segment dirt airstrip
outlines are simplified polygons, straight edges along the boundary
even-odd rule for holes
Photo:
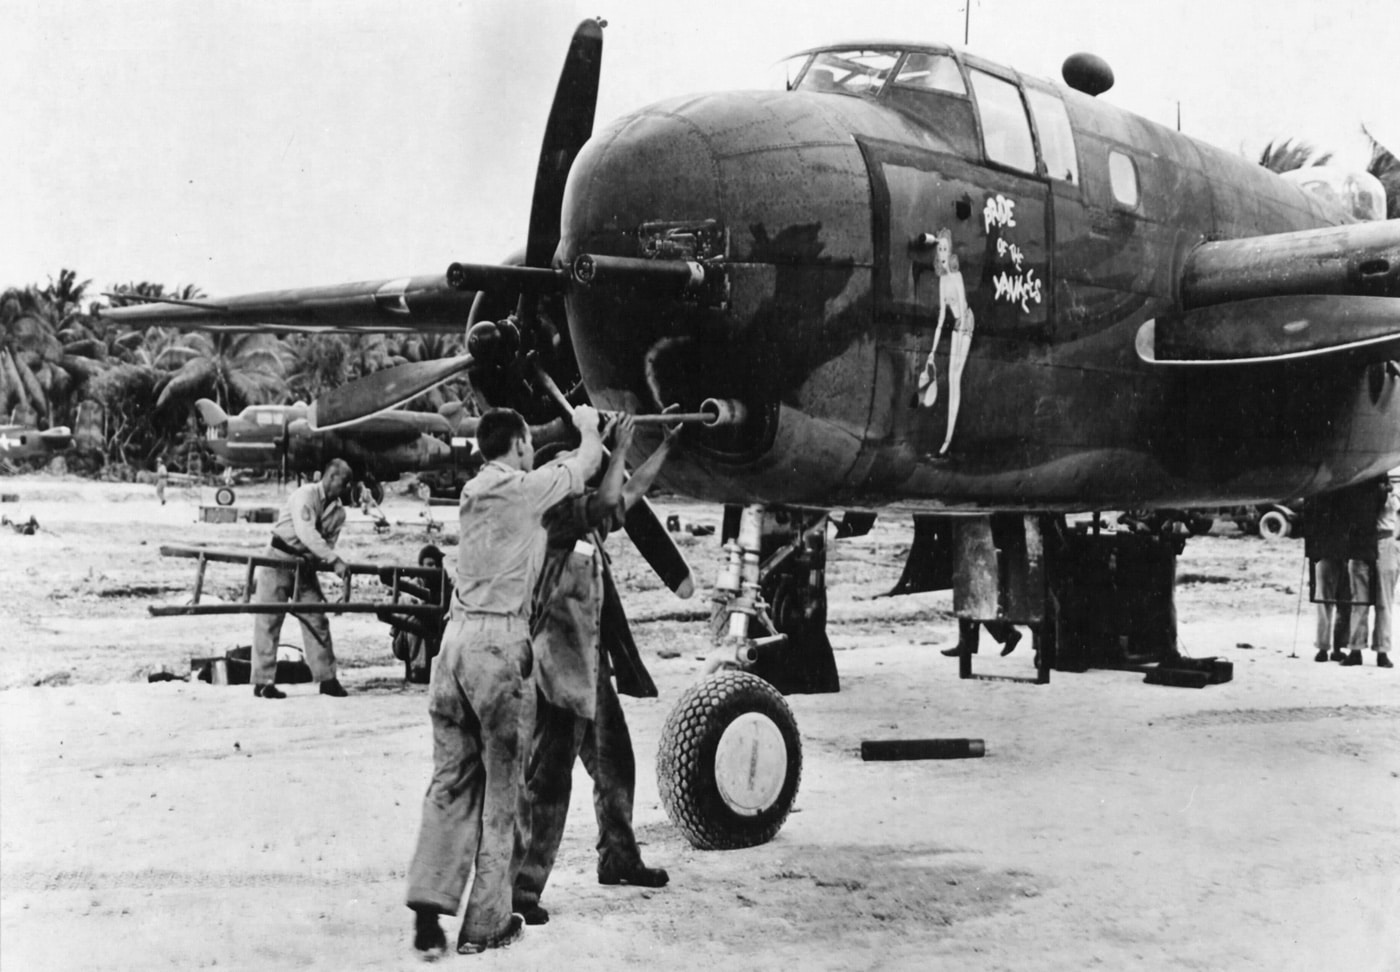
[[[838,695],[789,698],[806,745],[796,810],[772,843],[727,853],[694,851],[666,818],[657,794],[654,756],[663,719],[702,666],[705,603],[675,601],[621,537],[613,543],[616,574],[661,698],[625,701],[639,762],[636,824],[648,862],[668,867],[673,883],[662,891],[599,887],[593,877],[595,828],[582,769],[557,871],[544,899],[554,918],[508,951],[442,962],[480,969],[865,969],[1032,970],[1137,969],[1400,970],[1400,674],[1312,662],[1310,605],[1301,600],[1302,543],[1267,543],[1226,530],[1190,541],[1180,563],[1178,606],[1184,650],[1233,661],[1235,681],[1201,690],[1145,685],[1140,675],[1105,671],[1054,675],[1049,686],[958,680],[956,663],[937,654],[956,634],[948,594],[873,600],[896,580],[910,539],[908,519],[883,516],[870,536],[830,545],[831,633],[844,686]],[[430,762],[424,689],[404,686],[383,625],[364,617],[333,621],[348,700],[325,699],[298,685],[284,703],[257,701],[247,687],[147,679],[154,673],[189,674],[190,660],[251,642],[248,617],[150,619],[147,604],[182,602],[193,578],[192,563],[158,556],[162,541],[254,546],[265,540],[267,525],[198,523],[199,490],[174,490],[163,508],[151,488],[25,475],[0,479],[1,513],[41,524],[34,536],[0,530],[0,969],[413,969],[402,890]],[[380,535],[356,512],[341,543],[351,559],[410,563],[426,537],[423,505],[398,494],[385,503],[393,528]],[[863,738],[975,737],[986,741],[985,759],[865,764],[857,754]],[[721,554],[715,539],[683,538],[699,580],[711,584]],[[692,523],[718,524],[719,509],[663,499],[658,509]],[[1026,648],[1003,659],[983,649],[979,671],[1030,674]],[[208,590],[232,598],[239,577],[211,572]],[[239,490],[242,503],[277,504],[276,488]]]

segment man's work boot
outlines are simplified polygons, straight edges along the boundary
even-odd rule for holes
[[[415,919],[415,927],[413,947],[427,960],[433,960],[445,954],[447,945],[445,934],[440,926],[437,911],[426,907],[414,907]]]
[[[1342,662],[1347,655],[1339,648],[1334,647],[1329,656],[1332,662]]]
[[[662,868],[649,868],[639,862],[630,868],[616,868],[600,865],[598,869],[598,882],[603,885],[629,885],[642,887],[657,888],[665,886],[669,880],[669,874]]]
[[[1325,662],[1329,661],[1329,654],[1326,648],[1318,650],[1315,656],[1315,662]]]
[[[1384,668],[1394,668],[1393,664],[1390,659],[1387,652],[1377,652],[1377,667]]]
[[[549,920],[549,911],[537,903],[531,904],[514,904],[514,910],[522,916],[526,925],[535,926],[547,924]]]
[[[268,699],[283,699],[287,696],[272,683],[254,685],[254,693],[256,697]]]
[[[346,697],[348,693],[334,677],[321,682],[319,689],[320,694],[337,698]]]
[[[465,924],[462,932],[458,937],[457,954],[468,955],[478,954],[489,949],[504,948],[520,940],[523,936],[525,921],[521,914],[513,912],[504,930],[481,942],[473,942],[465,937]]]
[[[1012,629],[1000,653],[1003,657],[1008,655],[1014,651],[1022,637],[1021,633],[1018,630]]]
[[[941,650],[941,655],[949,657],[957,657],[963,654],[963,646],[961,642],[949,648]],[[970,650],[972,654],[977,654],[977,648],[975,647]]]
[[[1362,652],[1358,649],[1354,649],[1339,663],[1346,667],[1359,666],[1363,664]]]

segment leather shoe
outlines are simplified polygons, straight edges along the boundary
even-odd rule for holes
[[[1362,651],[1354,649],[1339,663],[1345,667],[1359,666],[1363,664]]]
[[[1334,647],[1329,656],[1332,662],[1341,662],[1346,656],[1342,650]]]
[[[1003,657],[1008,655],[1014,651],[1022,637],[1019,631],[1012,629],[1000,653]]]
[[[323,695],[340,698],[345,697],[349,694],[334,677],[320,683],[319,692]]]
[[[272,683],[254,685],[254,691],[255,697],[270,699],[283,699],[287,696]]]
[[[628,870],[616,870],[600,867],[598,871],[598,883],[604,885],[629,885],[642,887],[657,888],[665,886],[669,880],[669,874],[662,868],[650,868],[640,863]]]
[[[1376,666],[1382,668],[1394,668],[1393,664],[1389,658],[1388,653],[1384,652],[1379,652],[1377,656]]]
[[[481,942],[474,942],[467,939],[464,935],[458,937],[457,954],[468,955],[478,954],[489,949],[504,948],[520,940],[523,936],[525,921],[523,915],[517,913],[513,913],[503,931]]]
[[[526,925],[533,926],[545,925],[549,922],[549,911],[537,903],[528,905],[516,905],[514,910],[522,916]]]
[[[1325,649],[1320,649],[1315,656],[1315,662],[1325,662],[1329,661],[1329,652]]]
[[[446,952],[446,937],[439,924],[437,911],[423,907],[415,907],[415,929],[413,946],[416,951],[423,953],[425,958],[435,959]]]
[[[960,643],[949,648],[941,650],[941,655],[949,657],[958,657],[963,653],[963,649]],[[978,649],[974,648],[971,653],[976,654]]]

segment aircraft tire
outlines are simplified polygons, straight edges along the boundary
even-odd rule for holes
[[[1278,540],[1288,538],[1292,532],[1291,525],[1287,517],[1281,512],[1277,510],[1271,510],[1262,515],[1259,520],[1259,535],[1267,540]]]
[[[668,816],[695,848],[703,850],[737,849],[764,844],[779,832],[791,809],[800,783],[802,764],[801,740],[796,722],[783,696],[763,679],[743,671],[724,671],[710,676],[688,689],[671,712],[663,730],[657,758],[658,788]]]
[[[215,493],[215,501],[218,506],[230,506],[234,504],[236,499],[235,491],[231,487],[223,486],[217,489]]]

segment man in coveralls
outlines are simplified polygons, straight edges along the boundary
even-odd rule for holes
[[[344,578],[349,567],[334,549],[346,518],[341,498],[352,477],[350,467],[343,460],[333,459],[326,466],[319,482],[302,485],[291,494],[274,527],[267,555],[298,558],[298,565],[286,567],[259,567],[256,576],[256,603],[275,603],[291,601],[295,590],[298,601],[325,602],[316,570],[317,564],[329,564],[337,575]],[[338,698],[348,695],[337,679],[336,663],[327,615],[319,613],[296,614],[302,628],[304,654],[321,694]],[[285,613],[255,614],[252,674],[255,696],[268,699],[285,699],[285,694],[274,685],[278,641]]]
[[[529,844],[514,885],[513,906],[529,924],[546,924],[549,912],[538,904],[559,849],[567,815],[575,759],[580,757],[594,782],[593,799],[598,828],[598,881],[605,885],[664,886],[669,879],[666,870],[644,866],[632,827],[635,761],[626,722],[612,680],[615,667],[620,687],[629,694],[651,696],[657,693],[636,651],[602,548],[603,538],[621,523],[626,509],[647,493],[680,431],[669,432],[661,446],[624,486],[626,457],[635,431],[630,415],[617,421],[614,451],[600,485],[551,508],[543,519],[549,542],[538,587],[532,629],[539,695],[533,747],[527,775],[530,801]]]
[[[524,770],[534,718],[535,688],[530,679],[533,661],[528,629],[529,607],[546,548],[543,513],[562,499],[581,493],[603,457],[597,411],[580,405],[571,417],[582,438],[578,454],[568,461],[533,471],[532,436],[522,417],[511,409],[494,409],[483,415],[477,430],[478,447],[488,462],[461,491],[458,572],[452,610],[429,688],[435,767],[424,801],[418,843],[409,868],[407,904],[415,913],[414,948],[432,958],[447,948],[437,915],[456,913],[473,867],[475,872],[456,951],[467,955],[511,944],[523,934],[523,917],[511,912],[511,886],[520,861],[515,855],[518,828],[527,825]]]

